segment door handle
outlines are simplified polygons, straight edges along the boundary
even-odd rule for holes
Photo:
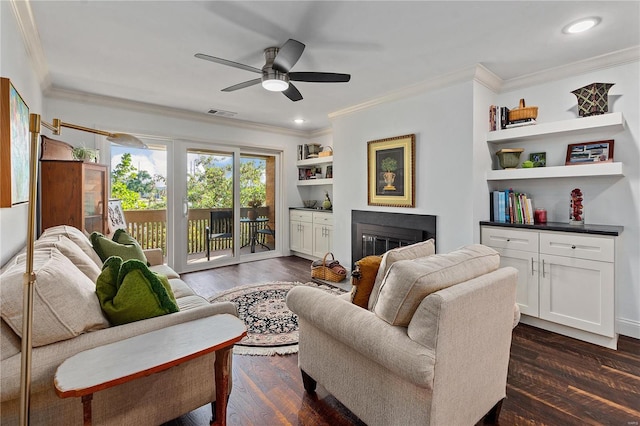
[[[188,201],[186,197],[184,197],[183,200],[183,215],[185,218],[188,217]]]
[[[531,259],[531,275],[533,276],[535,271],[534,270],[534,260],[532,256]]]
[[[542,263],[542,268],[543,278],[547,277],[546,276],[545,273],[546,275],[545,268],[545,262],[543,258]]]

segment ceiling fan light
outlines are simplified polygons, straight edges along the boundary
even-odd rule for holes
[[[286,81],[279,79],[266,79],[262,81],[262,86],[267,90],[276,92],[280,92],[284,91],[289,88],[289,83]]]

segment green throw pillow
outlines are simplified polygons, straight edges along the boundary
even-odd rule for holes
[[[143,250],[137,241],[123,230],[117,230],[112,241],[99,232],[93,232],[89,237],[95,251],[104,263],[110,256],[117,256],[122,258],[123,260],[136,259],[148,264]]]
[[[123,261],[120,257],[114,256],[106,259],[101,273],[96,282],[96,292],[102,309],[112,325],[118,325],[172,313],[180,311],[169,283],[167,277],[150,271],[145,263],[135,259]]]

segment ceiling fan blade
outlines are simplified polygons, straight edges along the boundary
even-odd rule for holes
[[[314,82],[327,83],[346,82],[350,82],[350,74],[333,73],[317,72],[292,72],[288,74],[291,81]]]
[[[305,44],[293,39],[289,39],[279,50],[273,62],[273,69],[282,72],[288,72],[295,64],[299,59],[305,48]]]
[[[260,78],[259,78],[247,81],[222,89],[221,91],[226,92],[230,92],[248,87],[261,83],[262,79]]]
[[[296,102],[297,101],[302,100],[303,98],[301,94],[295,86],[291,83],[289,83],[289,87],[284,91],[282,93],[292,101]]]
[[[195,54],[196,59],[197,58],[206,60],[220,64],[229,66],[257,73],[262,73],[262,70],[251,66],[223,59],[200,53]]]

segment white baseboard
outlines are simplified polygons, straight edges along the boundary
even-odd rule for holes
[[[640,321],[636,321],[623,318],[616,318],[616,329],[619,334],[637,339],[640,339]]]

